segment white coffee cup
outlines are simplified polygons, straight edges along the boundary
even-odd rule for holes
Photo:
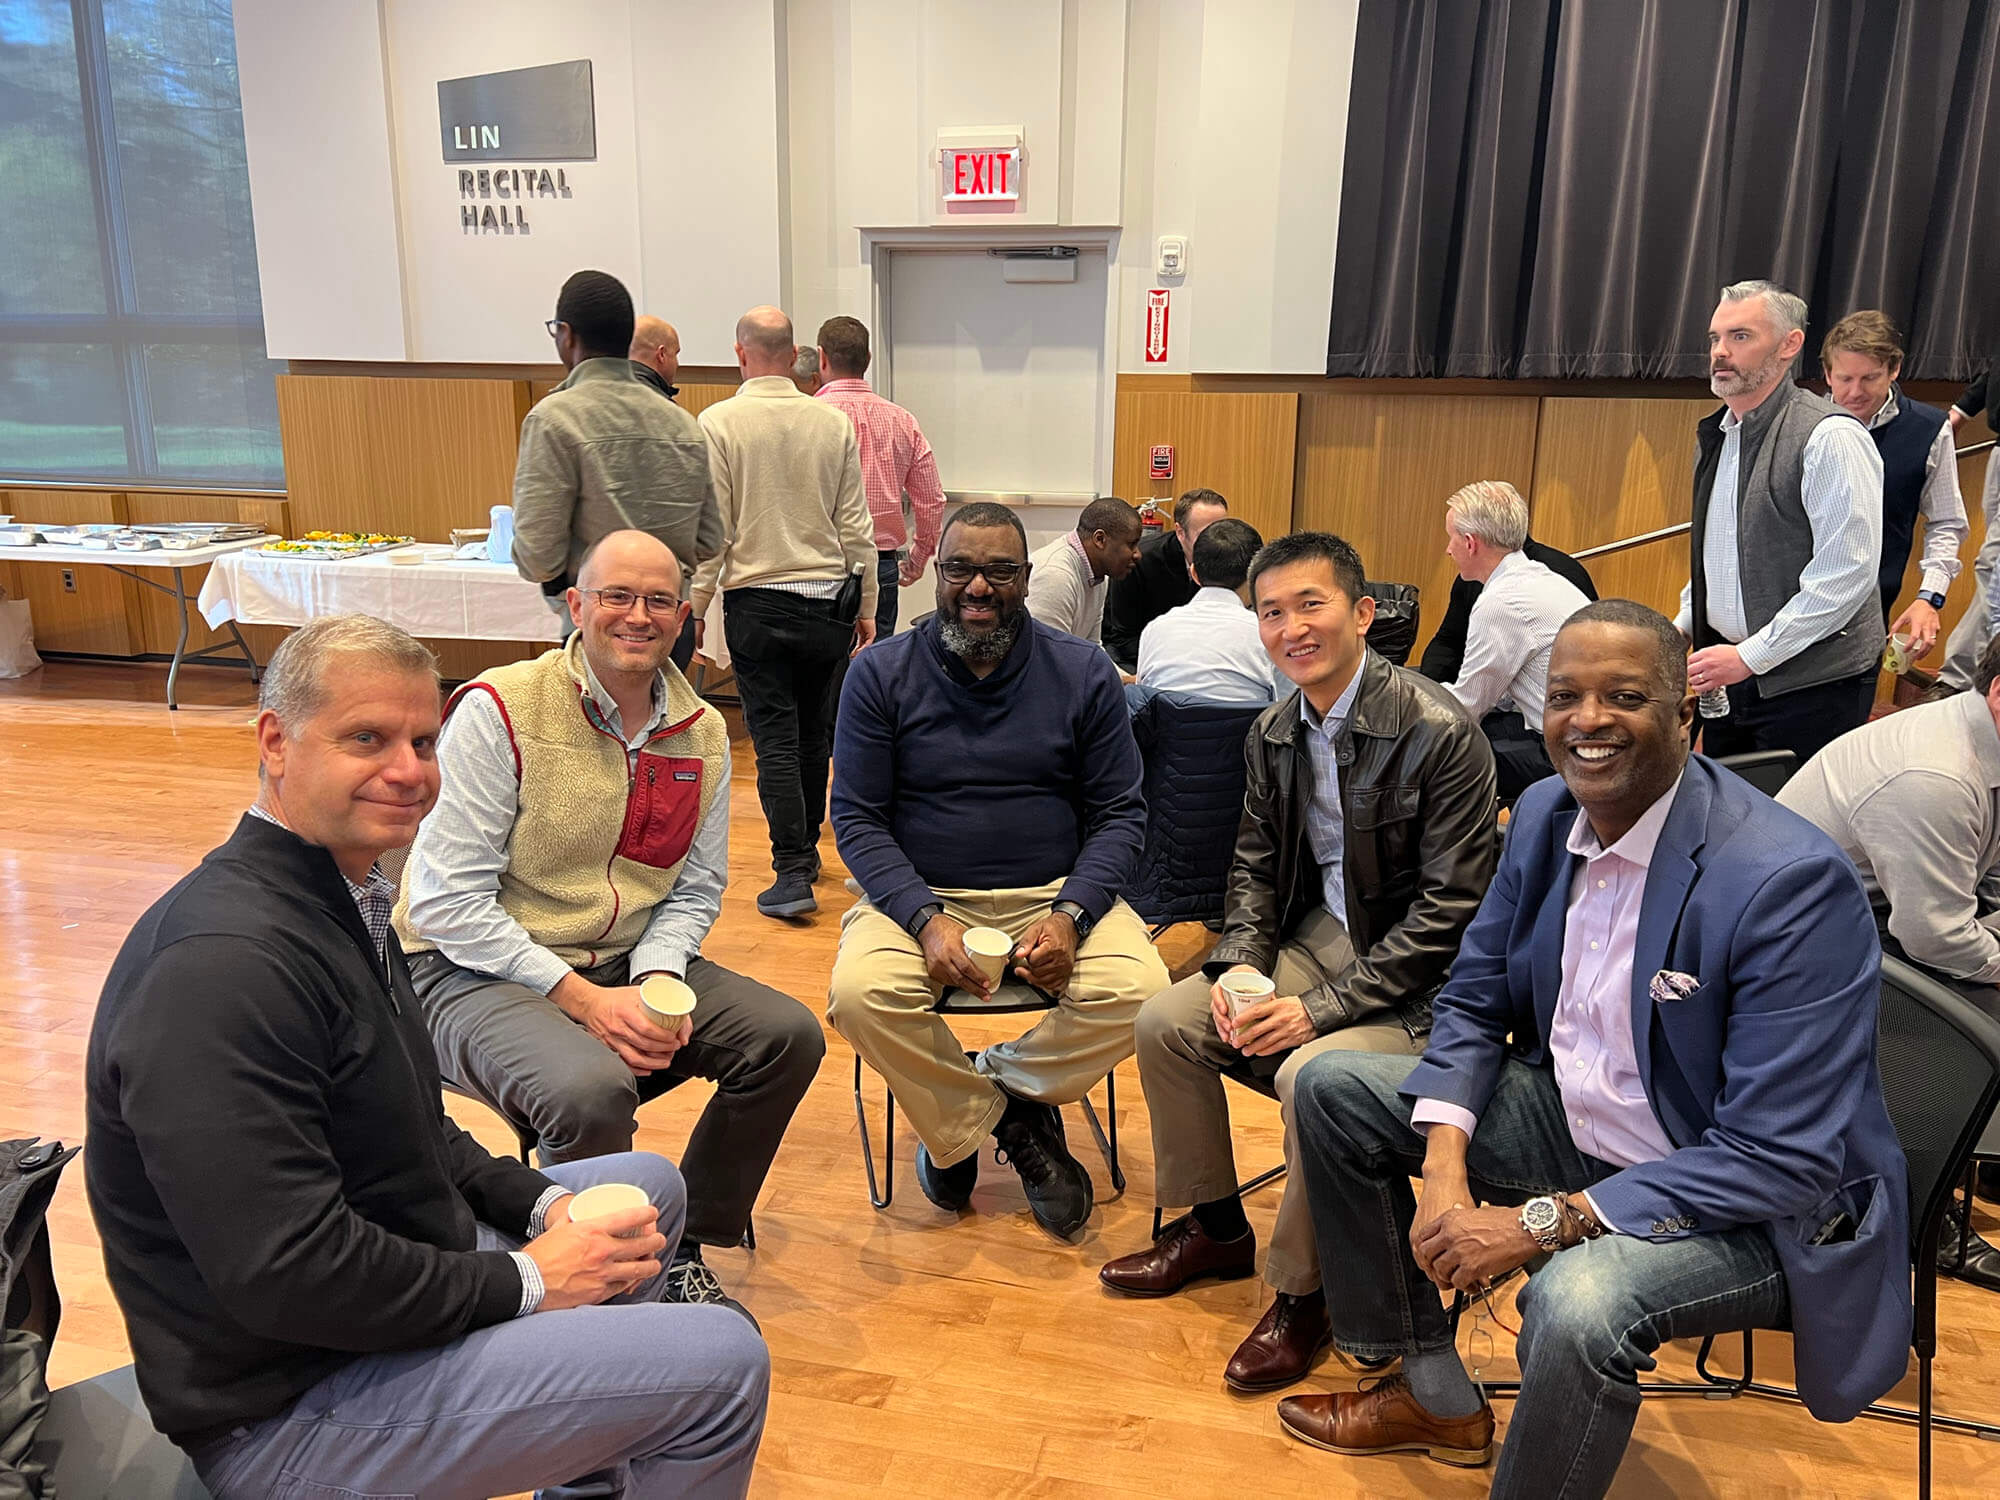
[[[991,985],[998,985],[1006,972],[1008,961],[1014,950],[1014,941],[1004,931],[989,927],[971,927],[964,933],[963,942],[967,953]]]
[[[1915,664],[1915,656],[1913,652],[1914,637],[1907,633],[1899,632],[1889,637],[1883,657],[1883,665],[1891,674],[1899,676],[1907,674]]]
[[[580,1223],[628,1210],[642,1208],[651,1203],[648,1194],[633,1184],[607,1183],[586,1188],[573,1196],[569,1205],[569,1216],[572,1222]],[[618,1237],[638,1237],[644,1230],[632,1230]]]
[[[669,974],[657,973],[646,977],[639,985],[642,1002],[653,1017],[669,1028],[677,1025],[680,1018],[691,1013],[697,1004],[695,994],[685,982]]]
[[[1227,972],[1217,981],[1227,997],[1232,1021],[1237,1019],[1245,1008],[1272,997],[1275,992],[1274,982],[1262,974],[1245,971]]]

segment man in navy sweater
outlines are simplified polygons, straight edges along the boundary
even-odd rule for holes
[[[854,658],[841,696],[835,741],[832,815],[839,852],[867,895],[845,918],[830,988],[829,1021],[889,1084],[920,1138],[917,1178],[928,1199],[950,1213],[967,1208],[977,1179],[978,1152],[990,1133],[1019,1175],[1036,1220],[1055,1237],[1072,1241],[1088,1220],[1093,1198],[1089,1176],[1065,1147],[1057,1106],[1075,1100],[1133,1051],[1135,1014],[1169,978],[1138,917],[1118,896],[1143,843],[1142,767],[1115,667],[1101,649],[1038,623],[1026,611],[1030,569],[1024,529],[1007,506],[975,502],[952,515],[940,540],[936,615]],[[965,935],[971,927],[997,928],[1013,940],[1012,973],[1060,1001],[1028,1034],[969,1057],[933,1007],[952,988],[986,998],[993,988],[966,950]]]

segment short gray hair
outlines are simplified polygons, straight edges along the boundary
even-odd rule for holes
[[[793,376],[795,380],[804,381],[815,379],[820,375],[820,363],[818,350],[814,345],[800,346],[793,367]]]
[[[329,665],[336,656],[362,656],[376,665],[428,677],[435,688],[440,680],[436,658],[427,647],[398,627],[363,613],[316,618],[282,641],[265,668],[259,696],[259,710],[273,713],[282,723],[288,738],[295,737],[299,729],[327,705],[325,676]]]
[[[1459,532],[1503,551],[1517,551],[1523,547],[1529,531],[1529,511],[1526,502],[1511,484],[1497,480],[1478,480],[1459,489],[1446,502],[1448,517]]]
[[[1792,331],[1804,332],[1808,319],[1808,307],[1804,300],[1784,287],[1765,279],[1752,279],[1731,284],[1721,289],[1720,301],[1734,303],[1762,296],[1774,330],[1781,341]]]

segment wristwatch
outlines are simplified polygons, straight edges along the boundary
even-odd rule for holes
[[[1942,610],[1946,601],[1946,595],[1940,592],[1927,590],[1920,590],[1915,597],[1920,600],[1930,605],[1933,609]]]
[[[1074,925],[1079,943],[1087,937],[1095,925],[1094,920],[1079,903],[1069,900],[1058,900],[1052,904],[1052,911],[1061,913],[1069,917]]]
[[[1519,1216],[1520,1225],[1534,1240],[1541,1250],[1553,1253],[1563,1249],[1564,1205],[1560,1197],[1545,1195],[1529,1199],[1521,1208]]]
[[[942,903],[932,902],[924,905],[915,912],[905,927],[912,937],[920,938],[923,930],[930,920],[944,912]]]

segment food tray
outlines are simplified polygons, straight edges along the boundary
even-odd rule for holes
[[[265,544],[257,550],[263,555],[314,560],[339,560],[388,551],[413,545],[414,537],[374,534],[312,532],[299,539]]]

